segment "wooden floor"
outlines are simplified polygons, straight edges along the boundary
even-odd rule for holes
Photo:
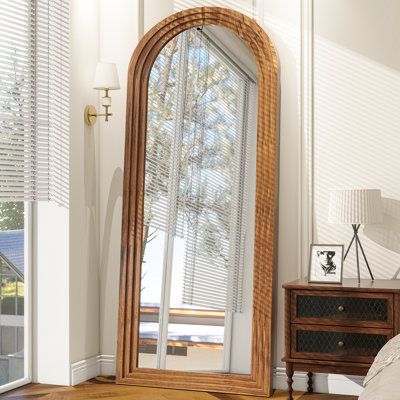
[[[99,377],[73,387],[66,387],[36,384],[31,384],[4,394],[0,395],[0,398],[11,400],[35,399],[68,400],[106,399],[131,400],[255,400],[260,398],[257,397],[199,392],[195,392],[179,390],[148,388],[116,385],[111,378]],[[294,398],[298,400],[356,400],[358,397],[350,396],[331,395],[323,394],[304,394],[296,392]],[[286,400],[286,392],[277,390],[272,398],[282,400]]]

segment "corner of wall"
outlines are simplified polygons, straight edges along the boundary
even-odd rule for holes
[[[83,112],[86,105],[93,104],[98,108],[98,92],[93,89],[92,84],[96,65],[98,61],[99,26],[98,21],[99,6],[97,0],[70,0],[70,140],[70,196],[69,223],[70,227],[69,268],[69,342],[70,362],[81,360],[99,352],[99,265],[98,242],[98,218],[97,213],[98,207],[97,188],[98,184],[97,167],[98,125],[90,127],[84,123]]]

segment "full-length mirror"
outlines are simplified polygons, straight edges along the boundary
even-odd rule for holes
[[[207,7],[181,11],[161,22],[145,35],[133,56],[129,70],[128,107],[126,140],[117,382],[122,383],[252,394],[270,394],[269,380],[272,324],[272,279],[275,257],[275,221],[277,202],[277,134],[275,125],[277,96],[277,69],[275,52],[265,32],[250,18],[231,10]]]
[[[208,25],[186,30],[171,40],[159,53],[151,69],[148,90],[143,233],[143,252],[140,294],[139,367],[197,371],[250,373],[251,359],[253,244],[254,228],[257,95],[257,67],[249,49],[235,33],[225,28]]]

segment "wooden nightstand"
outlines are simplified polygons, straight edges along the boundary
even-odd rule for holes
[[[312,372],[318,372],[356,375],[365,375],[379,350],[392,337],[400,333],[400,280],[362,280],[359,286],[356,279],[344,279],[342,284],[311,284],[305,279],[296,281],[283,285],[285,292],[285,357],[288,388],[288,399],[292,399],[292,392],[293,374],[295,370],[308,372],[308,391],[312,393]]]

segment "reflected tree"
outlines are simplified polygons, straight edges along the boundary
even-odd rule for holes
[[[162,199],[167,197],[171,179],[179,178],[177,201],[178,213],[184,216],[189,226],[195,226],[202,217],[199,243],[204,251],[212,257],[222,257],[227,263],[227,257],[222,248],[221,240],[229,240],[230,221],[228,212],[232,198],[232,185],[216,185],[212,182],[211,173],[233,178],[234,172],[233,158],[235,149],[238,94],[236,85],[229,70],[221,65],[217,58],[210,58],[204,40],[198,38],[202,34],[192,30],[188,35],[187,57],[189,61],[185,73],[185,86],[181,140],[179,171],[171,171],[171,153],[174,149],[174,129],[176,122],[179,86],[184,84],[179,81],[179,36],[170,41],[159,54],[152,68],[148,90],[148,122],[146,144],[146,160],[152,160],[151,164],[146,161],[146,171],[143,240],[143,255],[148,241],[149,227],[154,219],[154,205]],[[202,180],[198,179],[198,174],[202,174]]]

